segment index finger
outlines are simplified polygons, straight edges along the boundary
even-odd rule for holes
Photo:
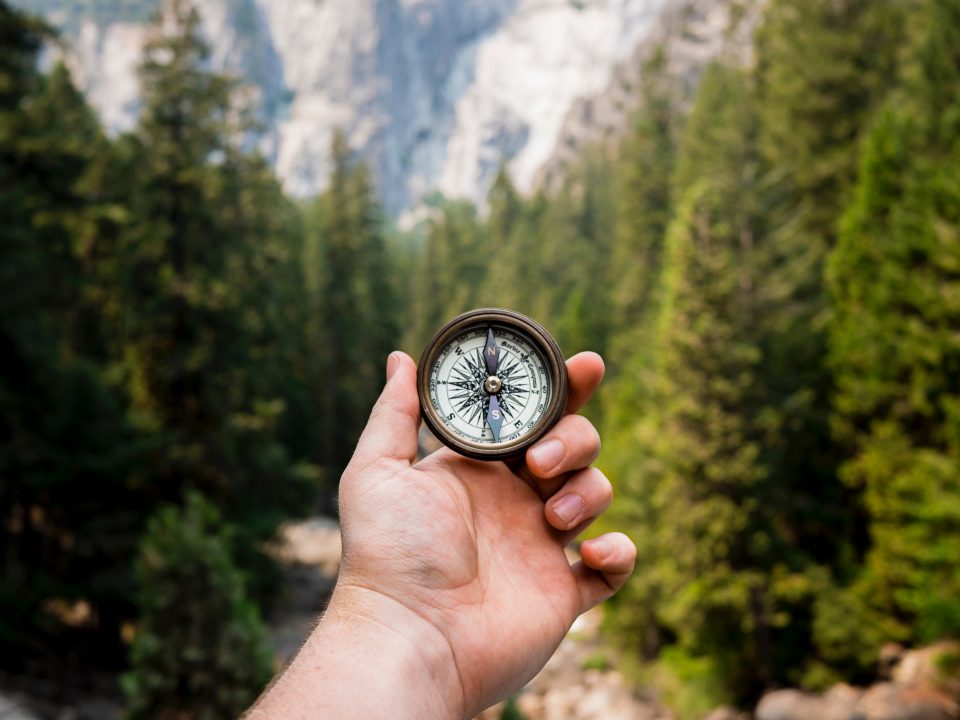
[[[566,415],[576,413],[590,398],[599,385],[604,375],[605,369],[604,362],[600,355],[594,352],[587,351],[576,354],[566,361],[569,384],[569,395],[565,411]]]

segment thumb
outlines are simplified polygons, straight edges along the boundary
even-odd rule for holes
[[[416,386],[416,365],[408,355],[396,350],[387,359],[387,382],[373,409],[359,441],[351,463],[365,467],[384,457],[410,464],[416,459],[420,418],[420,409]]]

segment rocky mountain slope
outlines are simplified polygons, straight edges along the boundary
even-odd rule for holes
[[[265,131],[261,142],[289,193],[303,196],[323,188],[327,176],[330,135],[339,127],[375,169],[387,211],[396,217],[434,191],[482,203],[496,170],[506,161],[520,189],[529,190],[543,175],[558,147],[571,149],[597,116],[601,127],[611,113],[588,113],[583,108],[619,107],[638,54],[659,38],[709,56],[721,47],[736,0],[196,0],[212,50],[211,65],[244,78],[255,90]],[[137,115],[137,68],[147,21],[160,0],[16,0],[21,7],[40,12],[65,31],[73,74],[112,131],[129,129]],[[693,35],[680,28],[695,27]]]
[[[626,60],[614,67],[607,85],[598,93],[578,98],[567,114],[552,153],[537,173],[536,184],[552,185],[563,177],[565,169],[587,145],[601,143],[614,145],[626,134],[632,113],[636,110],[645,67],[654,52],[662,51],[664,60],[663,71],[676,88],[681,99],[692,100],[699,77],[710,62],[719,59],[735,65],[747,65],[752,61],[753,39],[765,0],[684,0],[666,4],[655,23]]]

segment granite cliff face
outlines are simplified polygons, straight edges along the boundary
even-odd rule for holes
[[[601,102],[622,67],[655,38],[664,35],[663,22],[691,0],[196,0],[211,49],[211,66],[240,76],[252,85],[262,107],[263,146],[289,193],[306,196],[322,188],[327,178],[330,136],[337,127],[345,131],[351,144],[375,169],[386,211],[398,217],[433,191],[481,203],[498,168],[506,161],[520,189],[533,188],[554,155],[561,137],[583,124],[583,102]],[[133,125],[137,108],[136,70],[145,33],[144,24],[159,0],[105,0],[87,11],[60,0],[19,0],[21,6],[42,12],[65,32],[70,48],[70,61],[75,77],[111,129],[118,132]],[[728,7],[736,0],[698,0],[693,4]],[[708,24],[706,36],[720,35],[725,29]]]
[[[553,152],[537,172],[535,183],[549,188],[561,181],[569,164],[575,161],[585,146],[600,143],[614,147],[627,132],[631,116],[637,108],[645,65],[654,52],[662,52],[664,72],[682,104],[692,101],[699,78],[711,61],[718,60],[737,66],[748,66],[753,60],[753,39],[764,5],[764,0],[684,0],[666,4],[655,23],[626,59],[615,67],[607,84],[600,92],[578,98],[567,113]]]

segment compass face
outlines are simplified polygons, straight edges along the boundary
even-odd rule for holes
[[[456,318],[441,330],[425,351],[420,363],[418,384],[424,417],[431,430],[447,445],[468,456],[486,459],[496,459],[518,454],[551,427],[562,413],[567,393],[565,366],[559,349],[543,328],[524,316],[509,311],[490,309],[470,312]]]
[[[447,429],[465,440],[480,443],[510,442],[529,434],[543,414],[549,402],[553,387],[545,358],[529,339],[518,332],[501,326],[475,327],[457,336],[440,350],[429,374],[430,402],[438,412]],[[491,394],[484,387],[489,376],[483,353],[490,329],[498,349],[499,360],[494,376],[500,380],[499,392]],[[496,397],[502,417],[497,439],[488,418],[491,397]]]

